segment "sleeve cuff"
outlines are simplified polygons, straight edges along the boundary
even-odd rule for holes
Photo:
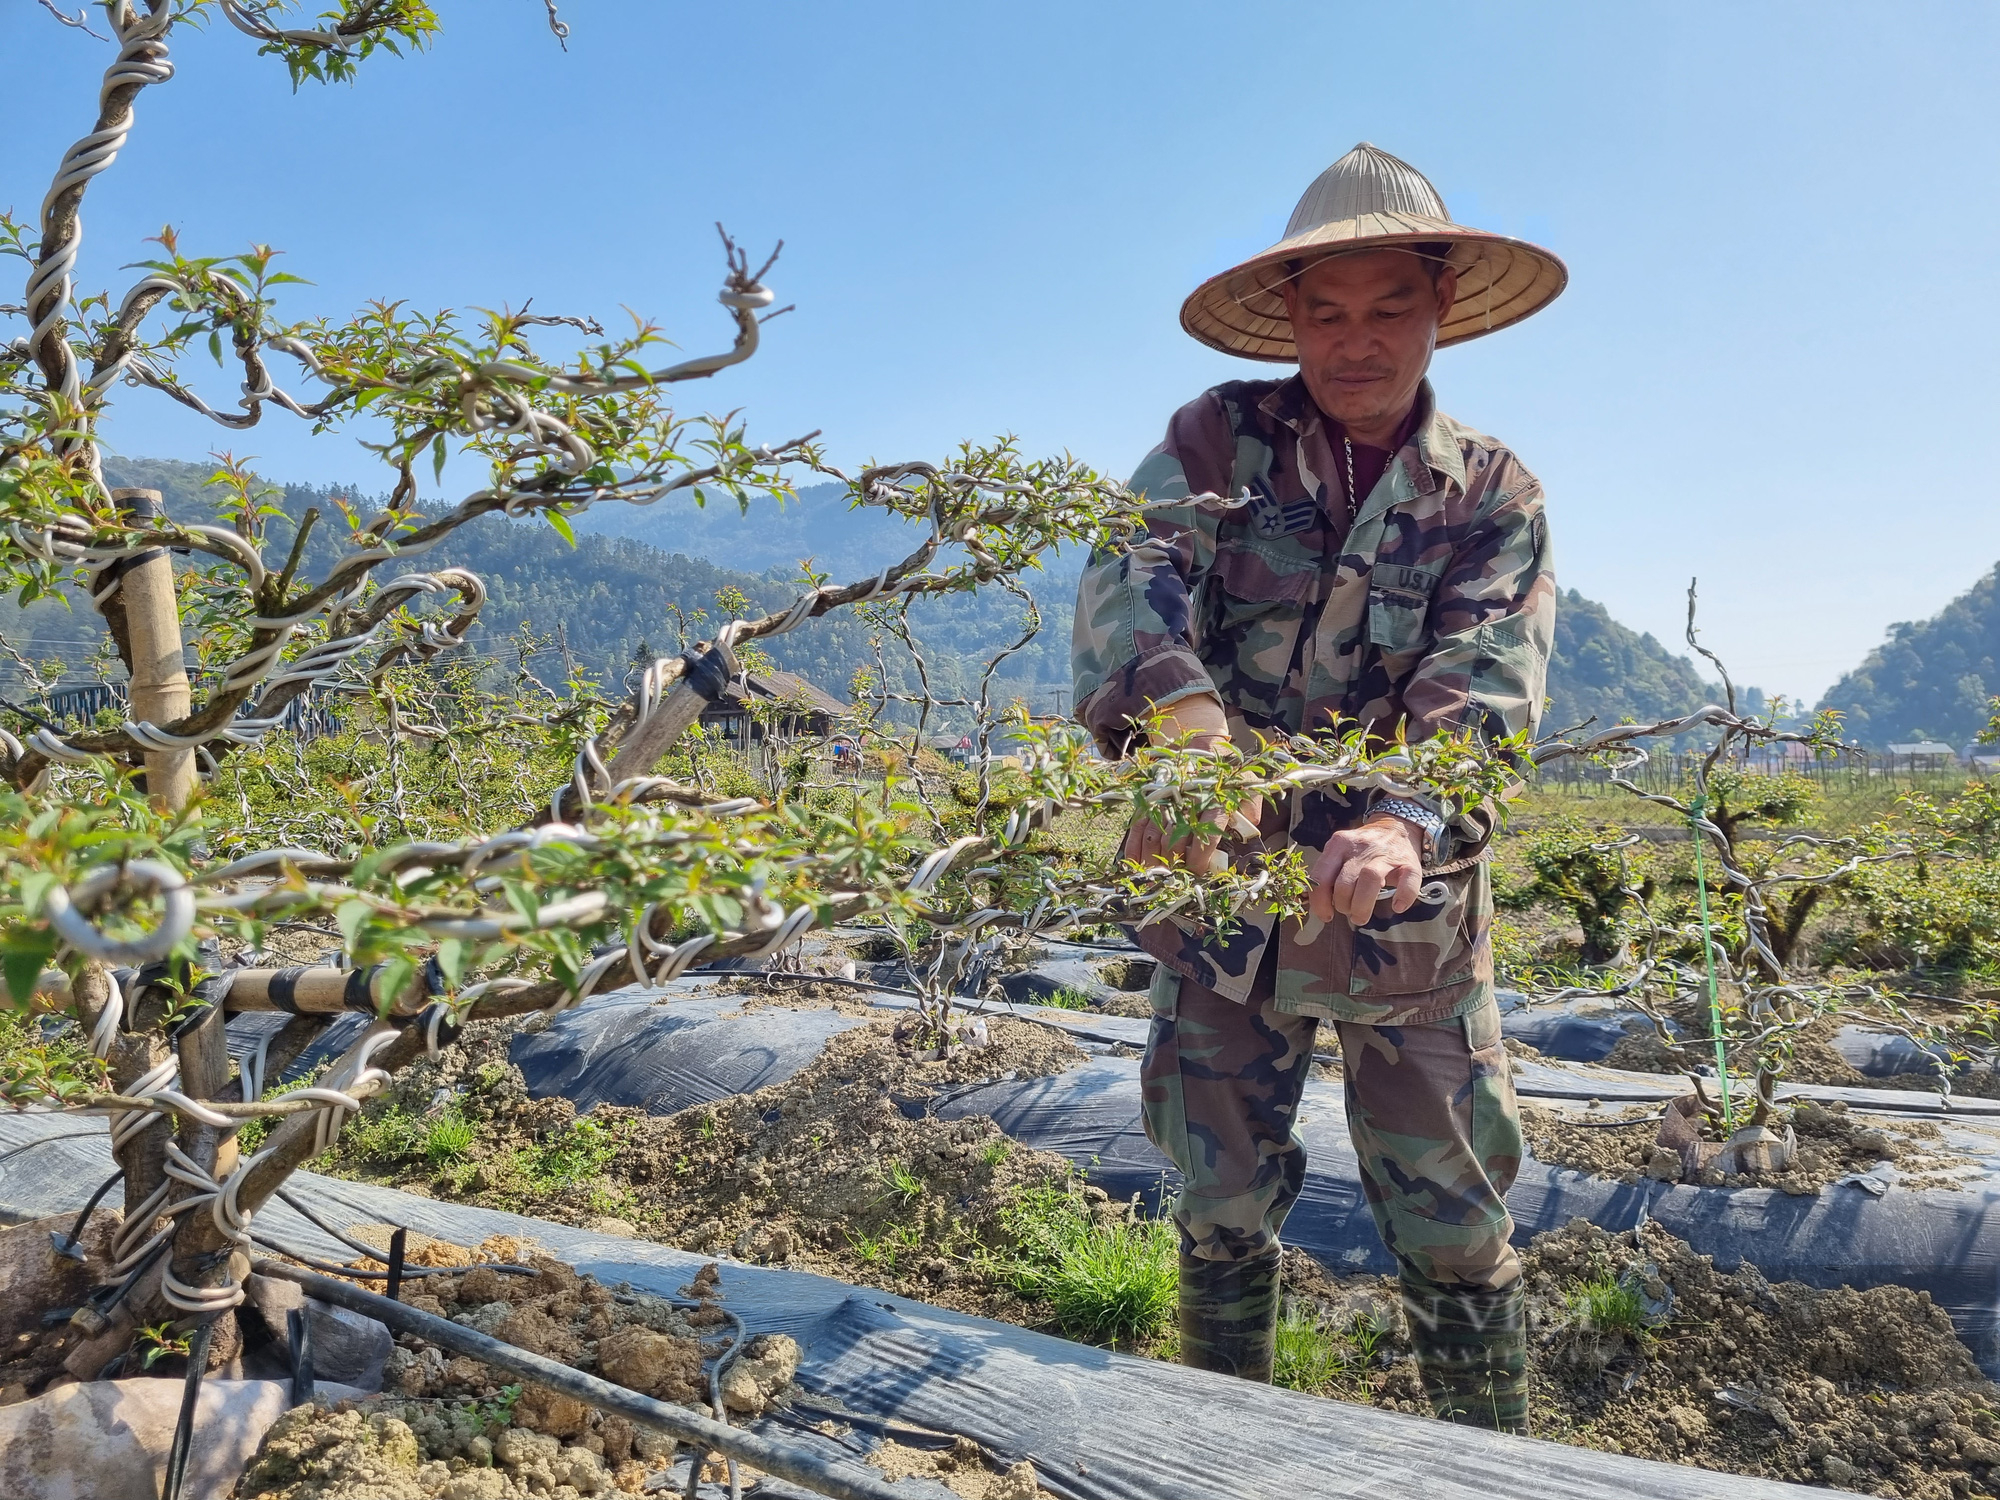
[[[1201,695],[1220,696],[1198,657],[1184,645],[1171,645],[1132,659],[1076,704],[1075,717],[1091,731],[1100,749],[1108,755],[1122,756],[1134,733],[1134,722],[1180,700]]]

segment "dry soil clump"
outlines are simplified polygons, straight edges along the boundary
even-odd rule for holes
[[[1532,1424],[1534,1435],[1582,1446],[1723,1471],[1919,1500],[2000,1494],[2000,1389],[1982,1376],[1944,1313],[1926,1294],[1901,1287],[1820,1289],[1768,1281],[1751,1265],[1726,1273],[1654,1224],[1616,1235],[1578,1219],[1567,1228],[1536,1237],[1523,1255],[1531,1317]],[[1281,1375],[1323,1393],[1406,1411],[1424,1410],[1392,1279],[1337,1278],[1287,1255],[1288,1326],[1318,1328],[1317,1342],[1281,1342]]]
[[[881,1470],[891,1482],[913,1477],[936,1480],[964,1500],[1035,1500],[1045,1493],[1039,1487],[1032,1462],[1024,1460],[1002,1471],[990,1466],[978,1443],[960,1435],[949,1447],[934,1449],[913,1447],[888,1439],[867,1455],[867,1462]]]
[[[240,1500],[495,1500],[644,1493],[647,1479],[673,1461],[672,1441],[568,1396],[403,1334],[389,1357],[383,1394],[330,1409],[310,1405],[295,1409],[273,1427],[236,1489]],[[682,1308],[665,1299],[608,1287],[547,1256],[531,1254],[532,1277],[477,1265],[458,1275],[428,1277],[406,1300],[410,1305],[668,1402],[709,1410],[702,1359],[723,1352],[731,1332],[713,1298],[713,1267],[683,1290],[700,1305]],[[800,1360],[797,1343],[782,1334],[751,1337],[721,1381],[720,1398],[735,1420],[753,1419],[784,1399]]]

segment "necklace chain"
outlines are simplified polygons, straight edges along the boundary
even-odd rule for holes
[[[1343,433],[1343,441],[1347,486],[1347,506],[1351,523],[1358,513],[1359,497],[1356,491],[1356,483],[1353,444],[1350,437]]]

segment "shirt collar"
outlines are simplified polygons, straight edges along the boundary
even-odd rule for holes
[[[1433,389],[1427,377],[1420,385],[1416,400],[1417,419],[1412,440],[1425,467],[1442,477],[1453,480],[1462,492],[1468,483],[1459,443],[1445,427],[1445,419],[1438,410]],[[1309,394],[1301,376],[1296,374],[1280,382],[1259,403],[1259,411],[1303,438],[1320,429],[1325,418]]]

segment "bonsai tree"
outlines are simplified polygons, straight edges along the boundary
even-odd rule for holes
[[[1794,963],[1806,919],[1820,898],[1868,866],[1916,857],[1919,848],[1878,828],[1858,837],[1830,838],[1795,831],[1751,846],[1749,824],[1792,822],[1809,806],[1813,787],[1802,775],[1750,775],[1733,764],[1750,745],[1791,743],[1823,755],[1841,747],[1837,714],[1823,712],[1801,730],[1781,730],[1782,703],[1761,717],[1741,715],[1727,668],[1697,640],[1693,583],[1689,589],[1687,640],[1721,672],[1726,701],[1662,723],[1622,725],[1583,737],[1558,737],[1535,747],[1530,757],[1540,766],[1568,757],[1590,757],[1611,768],[1611,784],[1686,825],[1692,842],[1696,897],[1691,909],[1672,911],[1655,878],[1636,876],[1629,857],[1637,839],[1566,837],[1561,831],[1540,841],[1534,856],[1539,880],[1576,909],[1600,953],[1627,945],[1633,969],[1601,989],[1560,990],[1558,998],[1597,994],[1626,997],[1648,1016],[1662,1045],[1690,1078],[1697,1115],[1713,1132],[1758,1145],[1762,1167],[1781,1164],[1767,1131],[1776,1103],[1773,1092],[1797,1035],[1821,1017],[1872,1000],[1883,1025],[1903,1025],[1895,1000],[1870,987],[1828,982],[1799,971]],[[1716,737],[1679,794],[1646,790],[1630,774],[1647,758],[1642,741],[1704,729]],[[1698,1034],[1681,1035],[1669,1011],[1696,1000],[1708,1023]],[[1731,1078],[1750,1083],[1732,1092]]]
[[[731,338],[720,352],[662,362],[660,330],[642,320],[614,338],[589,319],[513,311],[469,315],[383,299],[347,320],[285,320],[276,253],[196,254],[171,234],[123,290],[79,290],[82,218],[132,128],[141,95],[172,80],[170,54],[202,19],[223,19],[303,81],[343,79],[377,54],[421,51],[439,23],[417,0],[345,0],[308,27],[291,27],[283,4],[230,0],[110,0],[101,10],[117,55],[105,73],[96,123],[63,157],[37,219],[0,218],[0,245],[26,264],[21,335],[0,350],[0,568],[22,602],[82,590],[131,681],[127,712],[108,725],[21,719],[0,737],[0,960],[14,1009],[66,1014],[68,1034],[9,1054],[0,1084],[16,1108],[110,1113],[124,1206],[99,1295],[77,1313],[58,1353],[87,1379],[145,1330],[223,1356],[264,1204],[406,1065],[471,1021],[559,1011],[621,984],[670,982],[697,961],[774,956],[809,929],[870,914],[924,957],[930,1043],[964,1041],[951,1010],[964,966],[993,935],[1165,915],[1225,923],[1249,903],[1298,910],[1304,875],[1295,855],[1199,876],[1180,867],[1084,872],[1051,848],[1045,831],[1064,810],[1190,829],[1206,810],[1316,784],[1392,787],[1461,808],[1501,794],[1514,749],[1449,738],[1384,750],[1352,732],[1217,756],[1165,743],[1109,764],[1071,727],[1023,729],[1023,754],[1002,788],[982,754],[975,795],[946,809],[927,770],[813,796],[782,765],[766,796],[722,795],[678,749],[755,649],[832,610],[866,606],[893,635],[910,599],[1018,583],[1052,547],[1120,547],[1145,523],[1143,501],[1070,458],[1030,461],[1004,443],[843,474],[806,437],[755,445],[735,418],[685,414],[676,390],[756,356],[776,299],[760,265],[724,234],[720,302]],[[809,575],[783,609],[728,618],[680,652],[637,665],[628,691],[551,693],[522,664],[509,690],[452,665],[485,600],[478,577],[448,563],[455,534],[487,517],[540,518],[562,533],[590,506],[783,495],[804,469],[841,480],[854,504],[884,507],[921,527],[916,549],[856,581]],[[124,393],[174,401],[231,432],[291,419],[329,435],[360,426],[383,469],[384,500],[291,519],[242,463],[220,462],[212,513],[172,515],[151,494],[107,487],[99,428]],[[344,784],[280,753],[292,709],[315,690],[369,708],[388,756],[382,775]],[[476,821],[501,802],[468,797],[459,837],[408,837],[417,746],[469,787],[513,747],[509,793],[534,791],[500,822]],[[266,1098],[264,1086],[347,1008],[373,1021],[314,1085]],[[256,958],[278,924],[327,932],[342,958],[300,973]],[[284,1027],[239,1068],[226,1054],[225,1016],[282,1011]],[[458,498],[423,498],[455,450],[485,463],[484,483]],[[206,391],[190,354],[233,361],[237,393]],[[988,667],[973,714],[983,751],[995,726]],[[918,675],[917,733],[939,706]],[[210,669],[190,684],[187,653]]]

